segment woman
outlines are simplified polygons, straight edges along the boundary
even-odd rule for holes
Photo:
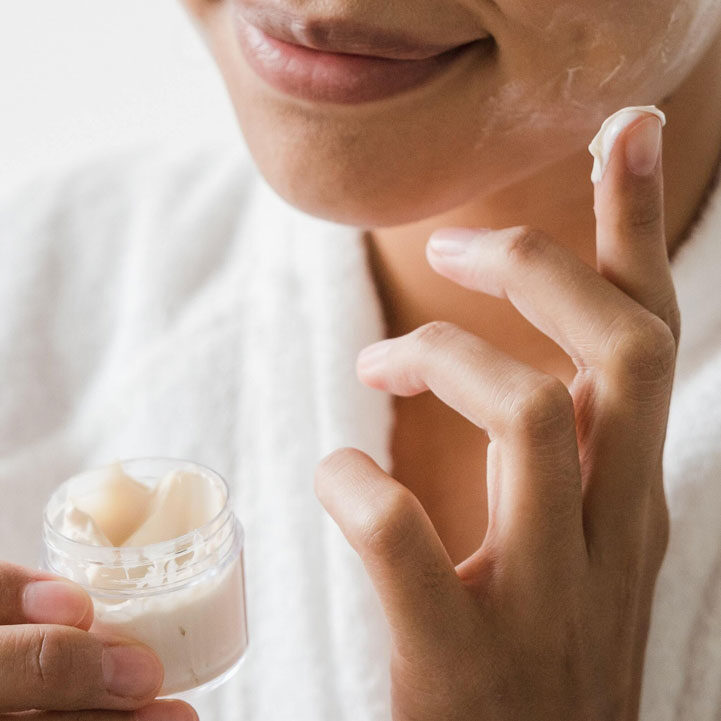
[[[242,671],[217,697],[198,702],[203,718],[386,719],[556,719],[716,719],[721,664],[711,631],[721,622],[713,503],[720,462],[708,437],[721,369],[709,253],[719,226],[697,221],[718,196],[715,181],[721,142],[721,5],[660,0],[655,6],[584,2],[276,2],[186,0],[225,78],[251,152],[268,184],[298,210],[291,210],[249,171],[228,160],[147,161],[120,182],[99,165],[63,184],[68,197],[40,222],[22,191],[2,209],[11,224],[1,247],[6,272],[2,356],[13,390],[2,416],[5,438],[2,472],[12,507],[2,539],[7,558],[27,564],[34,528],[19,545],[18,517],[32,518],[52,485],[81,466],[106,456],[182,455],[206,462],[235,479],[239,513],[247,525],[251,648]],[[13,564],[1,567],[0,712],[42,709],[40,717],[85,719],[194,717],[181,702],[152,702],[163,674],[152,654],[137,645],[90,634],[91,608],[83,592]],[[605,118],[624,106],[657,104],[667,119],[661,160],[661,121],[650,112],[629,115],[592,184],[587,146]],[[679,306],[693,311],[692,346],[679,346]],[[321,502],[359,558],[309,500],[312,475]],[[675,369],[684,371],[685,390],[668,422]],[[143,182],[156,172],[169,192],[150,194]],[[386,337],[358,358],[359,388],[350,378],[357,351]],[[648,646],[654,588],[666,553]],[[670,545],[664,474],[674,520]],[[89,227],[103,230],[103,243],[92,243]],[[675,279],[683,280],[683,302],[676,303]],[[678,253],[676,278],[668,263]]]

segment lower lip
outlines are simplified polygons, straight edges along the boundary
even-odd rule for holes
[[[238,19],[237,33],[244,56],[255,72],[270,85],[284,93],[310,101],[353,104],[383,99],[425,84],[441,74],[478,45],[489,46],[487,39],[470,43],[429,58],[418,60],[402,60],[319,51],[275,39],[245,21]]]

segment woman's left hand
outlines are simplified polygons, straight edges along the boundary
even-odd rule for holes
[[[360,556],[382,602],[391,630],[393,710],[394,721],[446,721],[542,719],[628,721],[637,717],[644,655],[654,586],[668,539],[668,519],[663,486],[662,458],[679,332],[679,315],[669,267],[664,226],[661,160],[645,174],[635,174],[626,159],[639,160],[628,140],[641,124],[655,122],[645,116],[625,129],[616,142],[605,175],[595,187],[598,273],[539,231],[523,226],[493,231],[467,231],[460,254],[444,256],[429,249],[428,258],[437,271],[467,288],[508,299],[529,321],[560,345],[574,361],[578,371],[570,386],[504,354],[481,339],[449,323],[431,322],[404,336],[382,342],[368,363],[359,362],[358,372],[365,383],[404,397],[429,390],[489,434],[488,471],[489,526],[484,542],[474,554],[455,568],[418,499],[359,449],[341,448],[322,459],[316,473],[316,494]]]

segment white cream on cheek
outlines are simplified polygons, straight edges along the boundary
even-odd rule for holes
[[[501,134],[514,144],[539,133],[567,130],[569,143],[596,129],[607,115],[626,105],[658,102],[673,91],[698,61],[708,41],[721,26],[721,2],[717,0],[663,0],[658,3],[629,6],[627,1],[601,3],[577,2],[547,2],[539,8],[517,7],[506,28],[498,29],[500,69],[508,79],[493,95],[484,100],[481,115],[483,124],[476,147],[481,149],[488,140],[496,143]],[[518,38],[519,27],[533,30],[528,37],[538,41],[534,49]],[[534,154],[544,155],[544,149],[534,142]],[[529,52],[537,58],[537,63],[528,62]],[[632,18],[628,23],[621,22],[622,17]]]
[[[667,72],[675,70],[678,65],[685,64],[691,61],[695,62],[706,47],[710,39],[721,30],[721,3],[717,0],[677,0],[670,17],[665,37],[676,40],[672,58],[664,58],[668,63]],[[679,23],[683,23],[687,26],[684,32],[674,27]]]

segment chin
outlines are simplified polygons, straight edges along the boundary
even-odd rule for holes
[[[292,154],[283,156],[252,145],[251,150],[260,171],[270,186],[287,202],[305,213],[337,223],[366,228],[403,225],[441,213],[460,204],[466,198],[462,188],[444,186],[442,193],[433,181],[434,172],[421,164],[391,162],[389,167],[381,167],[374,157],[365,161],[347,156],[342,163],[325,162],[314,153],[305,154],[297,147]]]
[[[479,196],[479,188],[490,191],[498,177],[507,177],[514,164],[527,164],[528,157],[520,157],[513,145],[500,143],[492,154],[479,145],[478,114],[483,96],[468,85],[465,75],[452,76],[444,83],[383,101],[344,106],[302,101],[275,91],[258,79],[228,43],[215,52],[232,100],[242,134],[261,174],[278,195],[302,212],[337,223],[366,228],[404,225],[438,215]]]
[[[336,108],[299,102],[270,91],[248,73],[238,73],[226,78],[243,136],[261,174],[278,195],[302,212],[337,223],[369,229],[405,225],[442,215],[484,196],[489,196],[535,172],[544,165],[586,145],[594,127],[571,121],[537,126],[530,121],[510,125],[493,118],[483,93],[453,84],[444,92],[420,94],[391,102]],[[522,117],[535,118],[532,109],[516,109]]]
[[[477,138],[437,112],[426,117],[416,109],[406,117],[400,114],[393,118],[385,114],[358,116],[351,113],[329,117],[287,104],[280,105],[266,96],[255,95],[252,102],[236,104],[240,126],[255,163],[269,185],[287,202],[305,213],[337,223],[366,228],[404,225],[442,214],[479,196],[500,189],[499,180],[510,181],[514,165],[519,171],[528,166],[528,155],[501,147],[494,153],[468,153]]]
[[[542,160],[512,148],[480,157],[469,152],[458,139],[448,138],[442,142],[427,145],[412,135],[405,139],[383,133],[361,132],[355,135],[337,134],[338,126],[327,127],[317,135],[307,129],[268,133],[267,116],[265,123],[251,121],[241,123],[244,136],[258,169],[275,192],[291,205],[310,215],[341,224],[369,229],[405,225],[441,215],[486,195],[490,195],[536,170]],[[295,138],[279,145],[277,137]]]

